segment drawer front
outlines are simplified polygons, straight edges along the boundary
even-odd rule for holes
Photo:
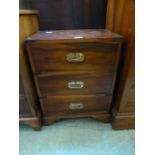
[[[43,110],[43,114],[46,115],[51,115],[54,113],[67,113],[84,112],[91,112],[100,111],[104,111],[108,112],[111,104],[111,96],[99,95],[80,95],[76,96],[54,96],[39,100],[41,101],[41,105]]]
[[[99,94],[106,93],[111,94],[113,90],[113,84],[115,80],[115,74],[113,73],[93,72],[84,72],[77,73],[79,72],[69,73],[64,72],[62,73],[53,73],[49,75],[47,74],[41,75],[36,77],[38,88],[40,95],[41,96],[45,96],[64,95],[79,95],[84,94],[82,95],[93,94]]]
[[[31,58],[31,62],[33,65],[33,70],[34,72],[38,72],[67,71],[84,71],[101,70],[106,72],[110,72],[116,70],[117,68],[118,61],[119,55],[119,44],[117,43],[105,43],[101,42],[85,43],[79,42],[81,43],[59,43],[55,44],[51,42],[49,43],[35,43],[35,42],[29,45],[29,55]]]

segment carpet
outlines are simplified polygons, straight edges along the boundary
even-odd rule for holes
[[[110,123],[105,123],[89,118],[81,118],[79,119],[72,119],[59,121],[49,126],[44,126],[41,131],[33,131],[31,127],[24,125],[20,125],[19,136],[19,143],[20,141],[19,150],[19,154],[22,155],[134,155],[135,147],[135,130],[119,130],[117,131],[112,129]]]

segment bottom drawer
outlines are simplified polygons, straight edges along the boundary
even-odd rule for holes
[[[44,115],[50,115],[54,113],[66,113],[83,112],[87,112],[104,111],[108,112],[111,104],[111,96],[99,95],[79,95],[77,96],[52,96],[45,98],[40,99],[42,108]]]

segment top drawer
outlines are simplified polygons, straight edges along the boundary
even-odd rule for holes
[[[100,41],[86,42],[60,42],[44,41],[34,42],[27,44],[29,56],[31,61],[33,72],[41,73],[44,72],[51,72],[56,71],[54,72],[63,71],[98,71],[109,72],[117,70],[120,52],[120,43],[118,42],[105,42],[98,40]]]

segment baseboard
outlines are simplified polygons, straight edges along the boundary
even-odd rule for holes
[[[134,113],[117,113],[114,117],[113,115],[112,128],[116,130],[127,129],[134,129],[135,127],[135,117]]]
[[[42,125],[41,116],[39,112],[37,116],[27,117],[23,117],[19,118],[19,123],[21,124],[25,124],[30,126],[36,131],[42,130],[41,129]]]

